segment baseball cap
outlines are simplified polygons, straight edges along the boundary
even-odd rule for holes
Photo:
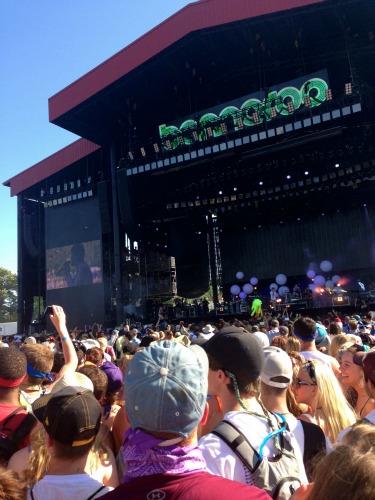
[[[262,382],[270,386],[280,388],[287,388],[290,384],[293,378],[293,367],[292,362],[287,353],[278,347],[270,346],[263,350],[265,358],[263,369],[260,376]],[[284,377],[286,381],[278,381],[272,380],[277,377]]]
[[[186,347],[176,342],[166,340],[154,344],[136,353],[129,363],[125,378],[125,398],[126,410],[133,430],[139,428],[147,431],[172,433],[184,438],[188,437],[201,421],[205,407],[208,383],[208,360],[206,354],[202,348],[198,346]]]
[[[375,351],[373,350],[368,352],[360,352],[356,353],[353,357],[353,363],[357,365],[362,367],[365,373],[374,385],[375,383]]]
[[[52,395],[46,406],[42,422],[43,426],[50,437],[56,441],[68,444],[73,447],[77,447],[82,446],[94,441],[95,437],[99,430],[101,418],[101,407],[92,392],[84,388],[67,386],[56,393]]]
[[[318,346],[319,345],[327,339],[328,335],[327,331],[324,327],[324,326],[317,323],[316,326],[316,333],[315,342]]]
[[[263,367],[264,361],[263,347],[260,341],[252,334],[240,328],[229,326],[222,329],[205,343],[203,347],[207,354],[212,355],[221,366],[223,370],[231,373],[242,380],[250,383],[259,377]]]
[[[32,409],[33,413],[40,422],[43,422],[43,416],[47,405],[52,396],[63,389],[67,387],[79,387],[83,390],[89,390],[92,392],[94,391],[94,387],[92,381],[85,375],[76,371],[71,373],[67,373],[59,380],[54,384],[50,393],[41,396],[32,403]]]
[[[122,371],[113,363],[108,361],[101,364],[99,368],[107,375],[108,381],[108,391],[112,393],[116,393],[120,390],[124,383]]]

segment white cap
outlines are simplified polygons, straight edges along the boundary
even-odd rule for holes
[[[261,381],[267,385],[279,388],[287,388],[292,381],[293,375],[293,367],[291,359],[286,352],[279,348],[274,346],[264,348],[264,352],[265,360],[263,369],[260,376]],[[277,377],[283,377],[288,380],[284,382],[271,380]]]

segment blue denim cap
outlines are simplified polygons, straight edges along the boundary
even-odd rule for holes
[[[207,355],[201,347],[195,345],[188,348],[176,342],[170,341],[161,341],[138,352],[129,363],[125,378],[125,401],[127,414],[133,429],[142,429],[146,431],[172,433],[184,438],[188,437],[201,421],[205,408],[208,384],[208,362]]]

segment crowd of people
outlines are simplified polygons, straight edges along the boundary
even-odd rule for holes
[[[97,326],[89,332],[67,331],[64,309],[55,305],[50,316],[56,332],[42,336],[17,337],[8,343],[0,342],[0,499],[132,499],[227,499],[232,495],[239,499],[287,498],[302,499],[373,498],[375,488],[375,321],[371,314],[341,317],[334,311],[323,318],[265,316],[249,322],[237,319],[227,322],[222,319],[212,324],[169,324],[161,319],[157,325],[126,325],[107,331]]]

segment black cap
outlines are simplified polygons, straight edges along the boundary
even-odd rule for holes
[[[91,391],[83,388],[76,388],[67,386],[51,396],[46,405],[42,423],[49,436],[54,440],[68,444],[73,447],[82,446],[93,442],[100,428],[101,414],[101,407]]]
[[[222,369],[235,375],[237,379],[241,379],[242,382],[251,383],[257,380],[262,372],[264,361],[264,355],[262,346],[257,337],[243,329],[232,326],[224,328],[218,333],[212,337],[202,346],[206,352],[214,357],[216,361],[220,364]]]

